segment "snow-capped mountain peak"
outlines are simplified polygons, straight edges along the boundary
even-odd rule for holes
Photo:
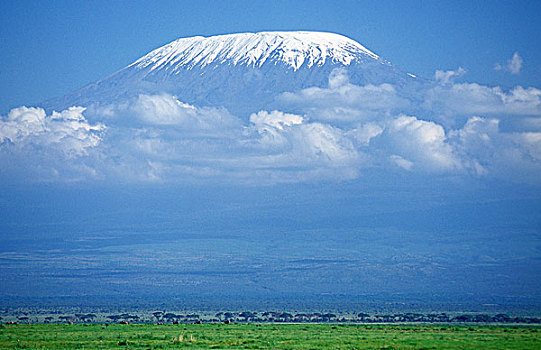
[[[106,105],[135,98],[142,94],[153,95],[166,93],[175,96],[181,101],[194,105],[224,107],[236,115],[248,116],[255,111],[271,108],[281,94],[313,87],[328,88],[331,75],[335,69],[342,70],[351,84],[358,85],[389,83],[397,87],[410,85],[416,78],[401,71],[385,60],[350,38],[337,34],[324,32],[292,31],[227,34],[209,37],[197,36],[178,39],[149,53],[122,69],[98,81],[62,97],[44,103],[48,109],[64,109],[70,106]]]
[[[338,34],[323,32],[295,31],[291,32],[273,32],[243,33],[213,36],[209,37],[198,36],[178,39],[149,53],[135,62],[131,66],[153,70],[160,69],[175,71],[178,66],[190,69],[197,66],[203,67],[215,64],[228,64],[260,67],[267,62],[284,63],[295,70],[299,69],[303,65],[309,67],[322,65],[327,62],[348,65],[355,61],[362,61],[368,59],[379,60],[378,56],[353,40]]]

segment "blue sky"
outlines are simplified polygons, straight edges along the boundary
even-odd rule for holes
[[[114,72],[153,49],[179,37],[268,30],[318,30],[335,32],[349,36],[403,69],[421,76],[432,77],[436,70],[452,70],[462,67],[468,71],[463,80],[511,88],[516,85],[538,86],[541,79],[541,40],[539,34],[541,30],[541,3],[537,1],[453,1],[447,2],[425,1],[271,1],[229,1],[225,2],[203,1],[91,1],[4,1],[0,2],[0,112],[5,113],[11,108],[23,105],[32,105],[67,93]],[[517,52],[524,61],[520,73],[514,74],[493,70],[496,63],[505,64]]]

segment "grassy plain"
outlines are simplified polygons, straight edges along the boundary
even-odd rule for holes
[[[32,324],[28,325],[0,325],[0,349],[165,349],[174,348],[209,349],[541,349],[541,330],[536,327],[504,326],[405,325],[353,325],[331,324],[194,324],[166,325],[132,324],[125,325],[77,324]]]

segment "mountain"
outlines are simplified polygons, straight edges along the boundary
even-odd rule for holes
[[[365,61],[372,59],[378,60],[378,56],[353,40],[337,34],[316,32],[263,32],[255,34],[247,33],[215,36],[207,38],[199,36],[179,39],[148,54],[130,65],[143,69],[149,67],[151,71],[158,70],[169,71],[173,73],[185,67],[189,69],[196,67],[202,68],[211,65],[226,64],[261,67],[268,62],[275,64],[281,62],[297,71],[304,63],[309,68],[313,66],[322,66],[328,60],[348,66],[353,60]]]
[[[348,72],[350,82],[360,85],[390,83],[400,87],[417,80],[414,76],[401,71],[357,42],[339,34],[319,32],[296,31],[292,32],[273,32],[243,33],[206,37],[198,36],[178,39],[149,53],[116,73],[65,96],[45,103],[45,107],[52,109],[62,109],[75,105],[87,106],[93,104],[104,105],[143,94],[169,93],[188,103],[206,106],[222,106],[241,116],[264,107],[271,108],[277,95],[287,91],[295,91],[309,87],[327,87],[330,73],[334,68],[345,68]]]

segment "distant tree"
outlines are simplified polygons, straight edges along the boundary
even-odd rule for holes
[[[236,317],[236,313],[227,312],[226,311],[223,315],[225,319],[231,319],[235,317]]]
[[[75,314],[75,318],[79,319],[82,322],[92,322],[93,319],[97,317],[95,314],[89,313],[87,314]]]
[[[492,322],[493,320],[494,319],[490,316],[485,314],[478,314],[480,315],[475,315],[473,318],[474,322]]]
[[[299,313],[294,316],[295,321],[305,321],[309,319],[308,315],[304,313]]]
[[[310,320],[313,321],[320,321],[322,318],[322,314],[317,312],[315,313],[310,314]]]
[[[17,318],[20,322],[24,322],[27,323],[29,319],[29,317],[25,316],[18,316]]]
[[[240,317],[244,319],[244,321],[247,321],[254,318],[256,315],[252,312],[247,311],[240,313],[239,316]]]
[[[325,313],[327,314],[322,314],[321,317],[323,320],[324,321],[329,321],[336,318],[336,315],[331,313]]]
[[[497,322],[508,322],[512,319],[511,318],[510,316],[506,314],[501,314],[501,313],[494,316],[494,320]]]
[[[293,317],[293,315],[289,313],[285,312],[282,313],[278,315],[278,318],[281,319],[286,322],[290,321]]]
[[[63,315],[58,317],[60,321],[61,320],[62,322],[62,320],[66,322],[70,322],[74,320],[74,316],[67,315]]]
[[[167,313],[163,315],[163,318],[168,319],[170,321],[175,319],[179,317],[180,316],[173,313]]]
[[[109,315],[105,317],[115,322],[121,319],[123,317],[120,315]]]
[[[452,320],[459,322],[470,322],[472,318],[471,315],[460,315],[456,317]]]
[[[124,313],[119,315],[120,317],[121,318],[127,320],[133,319],[137,319],[140,318],[136,315],[131,315],[128,313]]]

